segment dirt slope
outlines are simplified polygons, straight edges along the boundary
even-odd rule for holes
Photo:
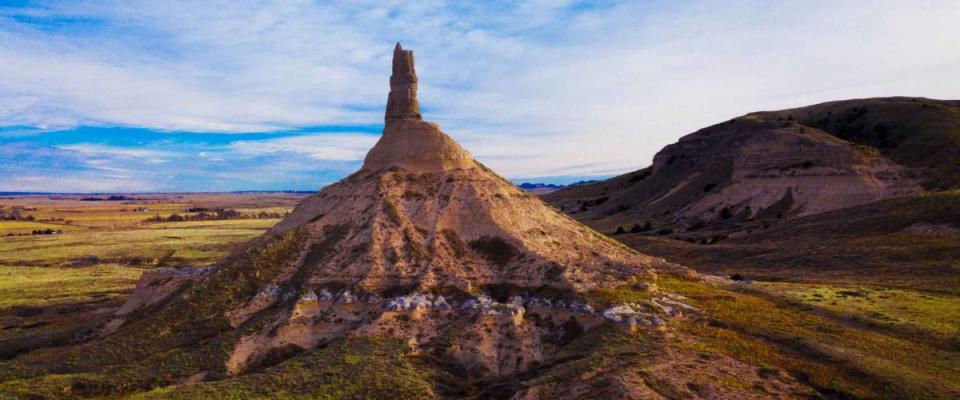
[[[904,97],[858,99],[830,102],[794,109],[752,114],[767,119],[795,119],[802,124],[823,130],[841,139],[879,149],[881,153],[898,164],[917,169],[923,174],[923,185],[926,189],[936,191],[960,188],[960,101],[949,101]]]
[[[744,231],[776,220],[813,214],[889,198],[913,195],[923,190],[920,185],[928,171],[896,164],[875,148],[849,142],[818,128],[801,123],[789,115],[781,117],[774,113],[758,113],[741,117],[697,131],[664,148],[656,155],[652,166],[601,182],[567,188],[544,196],[553,205],[605,232],[612,233],[619,227],[628,232],[650,231],[663,233],[705,231],[700,239],[711,237],[709,231]]]

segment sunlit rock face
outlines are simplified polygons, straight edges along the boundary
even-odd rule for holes
[[[413,53],[396,46],[383,136],[367,155],[362,170],[302,201],[295,210],[254,245],[259,247],[291,234],[303,237],[301,252],[288,258],[268,283],[282,290],[269,307],[262,304],[265,296],[256,297],[228,312],[237,330],[289,302],[291,311],[276,316],[273,327],[246,336],[229,361],[230,370],[238,374],[274,348],[291,343],[306,349],[343,335],[393,335],[416,341],[417,346],[431,346],[438,332],[460,323],[475,327],[464,331],[464,343],[497,341],[482,327],[500,320],[514,328],[509,341],[523,341],[528,353],[523,363],[504,366],[500,357],[514,357],[505,350],[485,350],[477,354],[458,353],[463,359],[482,366],[482,374],[508,374],[549,358],[552,345],[541,339],[564,335],[557,330],[572,318],[578,326],[592,326],[609,320],[585,303],[585,291],[653,280],[655,268],[668,265],[665,261],[640,254],[585,227],[483,166],[439,127],[421,118],[417,104]],[[419,322],[415,328],[397,321],[398,314]],[[532,326],[527,319],[532,311],[542,326]]]

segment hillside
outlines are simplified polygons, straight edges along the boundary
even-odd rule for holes
[[[879,285],[949,293],[960,295],[960,221],[960,190],[880,201],[786,221],[754,234],[732,238],[710,245],[693,244],[683,238],[668,238],[639,234],[625,234],[617,238],[633,247],[691,267],[703,272],[725,275],[741,274],[746,279],[800,282],[820,282]]]
[[[960,101],[948,101],[903,97],[848,100],[824,103],[801,108],[751,114],[768,119],[796,119],[799,123],[823,130],[841,139],[879,149],[882,154],[900,165],[921,169],[924,178],[923,185],[926,189],[936,191],[960,188],[960,131]]]
[[[960,107],[957,102],[904,98],[842,101],[783,111],[753,113],[697,131],[658,152],[652,166],[597,183],[566,188],[543,196],[551,204],[605,232],[660,232],[663,236],[683,231],[698,241],[709,242],[736,232],[750,232],[783,220],[885,199],[913,195],[926,189],[937,190],[957,187],[958,163],[956,156],[960,151]]]

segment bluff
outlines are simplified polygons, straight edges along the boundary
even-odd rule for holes
[[[549,203],[607,233],[621,232],[669,235],[707,243],[732,233],[754,231],[786,219],[811,215],[892,198],[912,196],[929,190],[946,190],[958,187],[955,157],[960,148],[960,107],[957,102],[912,98],[880,98],[833,102],[789,110],[753,113],[705,128],[684,137],[657,153],[651,166],[600,182],[569,187],[543,196]]]

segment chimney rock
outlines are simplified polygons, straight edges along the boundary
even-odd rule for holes
[[[390,80],[390,92],[388,98],[385,120],[404,119],[421,119],[417,95],[417,78],[415,70],[413,50],[403,50],[398,41],[394,50],[392,65],[392,74]]]

